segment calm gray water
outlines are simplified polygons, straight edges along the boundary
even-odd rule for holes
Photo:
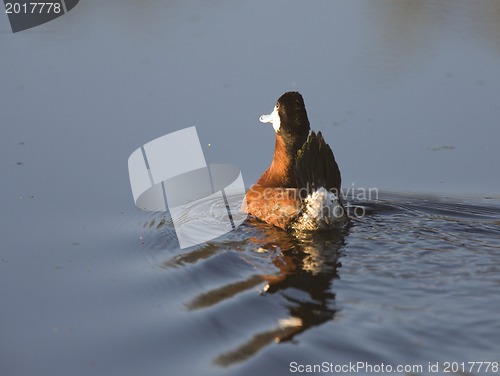
[[[6,16],[0,16],[0,194],[2,241],[0,251],[0,376],[119,375],[291,375],[291,365],[362,362],[372,365],[421,365],[423,370],[399,374],[444,374],[445,362],[465,363],[465,368],[447,374],[486,374],[466,362],[500,362],[500,176],[498,172],[500,129],[500,74],[500,6],[498,1],[406,0],[289,2],[121,1],[82,0],[70,13],[40,27],[12,35]],[[322,131],[333,149],[342,172],[344,188],[357,192],[374,187],[380,194],[367,198],[348,195],[347,202],[364,210],[344,231],[297,237],[251,220],[221,239],[181,251],[167,213],[144,213],[134,207],[127,171],[127,157],[142,144],[173,131],[195,125],[208,163],[229,163],[240,167],[247,187],[269,166],[274,144],[274,131],[258,122],[259,115],[270,111],[279,95],[288,90],[299,90],[304,96],[313,129]],[[428,364],[439,364],[439,373],[429,373]]]

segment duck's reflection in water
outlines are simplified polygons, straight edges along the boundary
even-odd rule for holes
[[[213,306],[238,294],[260,286],[263,296],[281,295],[280,305],[284,301],[288,314],[278,319],[273,327],[255,334],[245,342],[217,357],[214,362],[221,366],[226,366],[246,360],[271,343],[290,341],[298,334],[333,319],[335,315],[335,295],[332,291],[332,283],[338,276],[340,250],[344,243],[345,230],[324,233],[293,235],[275,227],[256,220],[250,220],[250,225],[253,229],[251,238],[245,241],[245,250],[251,248],[253,252],[266,253],[271,258],[275,273],[255,274],[244,280],[231,283],[199,295],[185,305],[190,310],[196,310]],[[193,259],[204,259],[218,252],[213,247],[220,249],[220,245],[210,244],[202,250],[193,251],[197,254],[185,254],[173,262],[178,265],[189,263]],[[237,242],[224,242],[224,249],[241,249],[241,239]],[[173,266],[170,260],[166,265]]]
[[[266,282],[263,294],[279,294],[285,298],[289,316],[280,320],[275,328],[256,334],[247,342],[235,349],[219,356],[215,361],[219,365],[226,366],[245,360],[270,343],[287,341],[291,340],[298,334],[333,319],[336,312],[334,301],[336,296],[332,291],[333,280],[338,278],[340,250],[344,242],[345,231],[341,231],[318,234],[303,234],[294,236],[272,226],[253,220],[252,225],[260,229],[262,236],[250,238],[258,250],[276,250],[272,263],[279,269],[279,273],[275,275],[265,275],[261,276]]]

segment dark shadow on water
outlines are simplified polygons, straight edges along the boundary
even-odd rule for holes
[[[190,310],[196,310],[212,306],[230,298],[244,291],[246,291],[262,283],[264,279],[262,275],[253,275],[245,280],[229,284],[217,289],[199,295],[194,299],[186,304],[186,307]]]
[[[218,356],[215,360],[216,364],[225,367],[246,360],[271,343],[278,343],[292,340],[300,333],[334,319],[336,311],[335,304],[335,295],[332,291],[333,281],[338,278],[340,250],[344,243],[345,231],[340,231],[321,234],[303,234],[299,237],[263,223],[251,218],[250,224],[258,231],[257,235],[249,239],[250,243],[256,247],[260,252],[269,252],[273,263],[279,271],[277,274],[255,276],[247,280],[243,285],[253,286],[264,280],[266,284],[262,293],[263,297],[278,295],[283,298],[289,314],[287,318],[280,320],[277,326],[255,334],[248,340],[237,347]],[[229,291],[236,286],[230,284]]]
[[[248,262],[259,264],[264,257],[266,267],[256,265],[257,272],[236,281],[232,281],[216,288],[202,292],[184,304],[187,311],[197,311],[229,302],[239,294],[254,291],[263,298],[276,298],[272,304],[285,308],[287,315],[276,320],[276,326],[254,333],[235,347],[221,354],[213,360],[216,365],[226,367],[247,360],[270,344],[291,341],[299,334],[334,319],[337,310],[335,306],[335,294],[331,291],[334,280],[339,278],[338,271],[341,266],[339,259],[348,229],[312,234],[292,234],[254,219],[250,218],[244,225],[220,239],[189,250],[171,258],[163,263],[164,268],[180,268],[205,262],[214,257],[224,257],[226,252],[237,253]],[[242,307],[247,305],[244,300],[238,302]]]

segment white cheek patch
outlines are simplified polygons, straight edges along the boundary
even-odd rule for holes
[[[272,121],[273,127],[276,133],[279,131],[280,127],[280,118],[277,110],[276,107],[275,108],[272,114]]]

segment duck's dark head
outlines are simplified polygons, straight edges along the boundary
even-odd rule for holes
[[[310,128],[310,124],[307,115],[304,102],[301,94],[297,92],[286,92],[277,101],[272,113],[268,115],[262,115],[259,120],[264,123],[272,123],[277,138],[282,138],[288,152],[294,155],[306,141]]]

